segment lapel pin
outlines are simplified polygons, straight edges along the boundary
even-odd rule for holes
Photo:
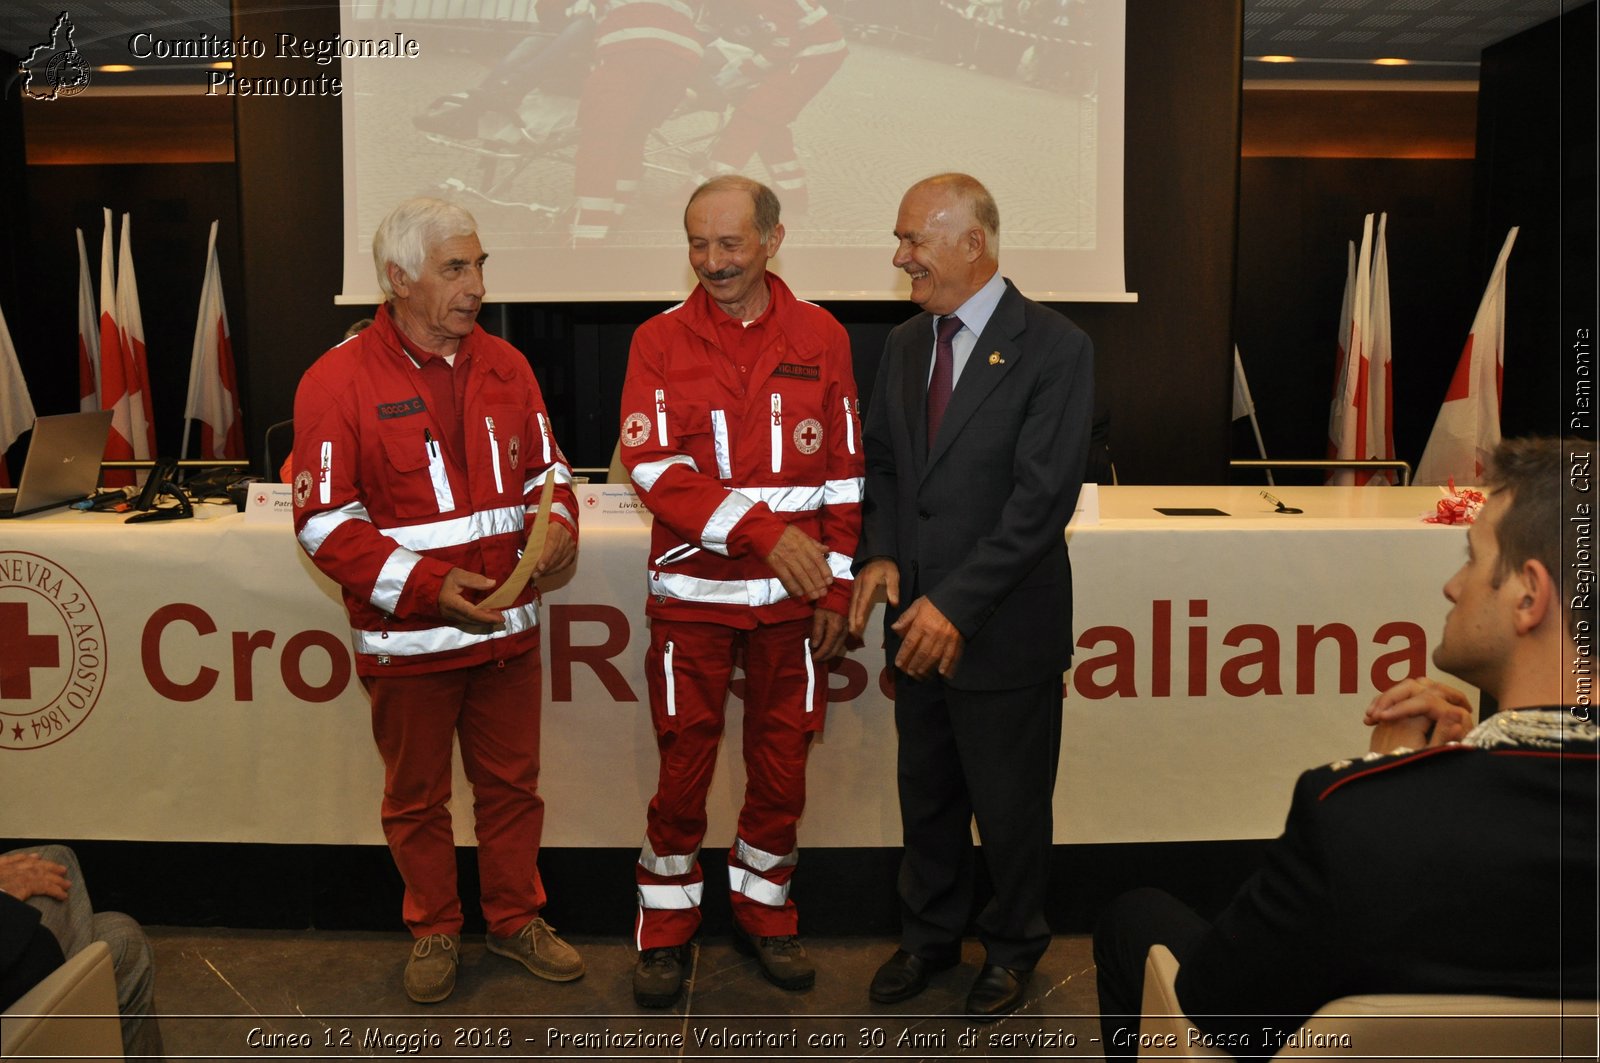
[[[988,360],[990,365],[1000,365],[1005,364],[1005,360],[1001,357],[1000,352],[996,351],[991,353]]]

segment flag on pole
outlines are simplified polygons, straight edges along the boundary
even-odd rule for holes
[[[1365,458],[1367,446],[1365,414],[1369,384],[1368,348],[1370,331],[1373,215],[1365,216],[1360,249],[1349,262],[1341,324],[1338,374],[1330,413],[1328,457],[1335,459],[1348,460]],[[1335,472],[1329,476],[1329,484],[1350,485],[1357,482],[1351,472]]]
[[[1449,387],[1417,469],[1417,483],[1442,485],[1453,478],[1457,484],[1478,484],[1491,453],[1500,441],[1500,409],[1503,374],[1506,275],[1508,258],[1519,229],[1512,226],[1498,256]]]
[[[33,427],[35,412],[20,366],[4,315],[0,309],[0,488],[9,488],[11,483],[4,455],[21,435]]]
[[[1238,347],[1235,343],[1233,355],[1234,374],[1233,379],[1232,420],[1236,421],[1247,416],[1250,421],[1260,458],[1266,461],[1267,457],[1255,407]],[[1276,485],[1271,469],[1266,469],[1265,473],[1267,482],[1271,487]]]
[[[192,354],[182,454],[187,455],[190,422],[199,421],[201,426],[200,457],[210,459],[245,457],[240,406],[216,247],[218,221],[211,226],[205,271]]]
[[[131,215],[123,213],[116,285],[117,324],[120,329],[125,360],[129,366],[128,390],[132,400],[131,407],[134,455],[138,459],[149,459],[156,455],[155,431],[141,310],[131,248]]]
[[[79,263],[78,313],[79,412],[93,412],[100,409],[100,343],[92,280],[89,270],[84,237],[81,229],[75,229]]]
[[[112,212],[103,208],[104,226],[100,275],[99,332],[101,395],[100,408],[113,410],[113,418],[104,456],[105,460],[132,460],[134,435],[128,381],[129,369],[116,316],[116,289],[114,271]],[[130,486],[136,482],[132,472],[127,470],[104,470],[101,482],[106,486]]]
[[[1367,381],[1363,451],[1360,456],[1368,459],[1391,460],[1395,457],[1393,439],[1392,339],[1386,241],[1386,212],[1379,217],[1372,269],[1369,338],[1367,348]],[[1385,471],[1356,473],[1356,484],[1380,483],[1391,484],[1395,482],[1394,473]]]

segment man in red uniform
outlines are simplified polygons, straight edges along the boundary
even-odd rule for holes
[[[357,670],[371,698],[373,732],[386,769],[381,821],[405,889],[402,914],[415,939],[404,977],[405,991],[417,1003],[444,1000],[455,986],[462,923],[450,811],[452,733],[458,736],[466,773],[472,785],[488,950],[522,962],[533,974],[556,982],[577,979],[585,970],[580,956],[539,917],[546,900],[536,863],[544,806],[538,794],[540,687],[536,597],[530,582],[504,610],[474,604],[509,577],[524,546],[545,475],[557,481],[548,532],[534,577],[569,566],[576,556],[576,508],[568,466],[555,442],[538,385],[524,354],[475,325],[484,296],[484,254],[470,214],[447,202],[418,198],[400,204],[380,225],[372,244],[379,283],[388,301],[372,325],[325,354],[303,376],[295,402],[295,523],[300,544],[320,569],[340,584],[351,623]]]
[[[754,951],[768,979],[786,989],[808,989],[816,973],[797,937],[797,915],[788,888],[796,861],[796,824],[803,810],[806,758],[811,739],[824,725],[828,661],[841,650],[860,515],[861,435],[848,339],[842,327],[822,308],[800,300],[766,266],[783,241],[778,201],[770,189],[746,178],[726,175],[699,186],[684,212],[690,262],[700,282],[685,302],[647,321],[634,335],[622,403],[621,455],[633,483],[654,517],[648,576],[651,637],[645,666],[661,766],[636,872],[639,901],[634,995],[641,1006],[667,1007],[680,995],[689,942],[699,925],[702,876],[696,857],[706,828],[706,798],[723,729],[729,678],[737,656],[743,662],[745,798],[728,861],[731,902],[740,941]]]
[[[635,200],[643,173],[643,156],[648,135],[677,109],[704,53],[704,44],[694,21],[695,8],[684,0],[608,0],[601,8],[595,32],[595,64],[584,83],[577,118],[580,137],[575,156],[575,203],[570,230],[571,242],[580,246],[605,239],[617,217]]]
[[[710,165],[718,173],[735,173],[758,153],[792,214],[809,209],[809,194],[805,170],[798,158],[791,125],[840,68],[847,57],[847,46],[838,24],[821,4],[808,0],[747,0],[737,8],[746,16],[753,14],[774,29],[771,34],[755,44],[754,54],[718,78],[754,77],[757,83],[737,104],[709,154]]]

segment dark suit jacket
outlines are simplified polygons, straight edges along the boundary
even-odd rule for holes
[[[52,933],[42,925],[40,912],[32,906],[0,892],[0,1008],[8,1007],[63,963],[61,948]]]
[[[1207,1031],[1256,1037],[1233,1052],[1242,1057],[1270,1054],[1277,1046],[1258,1042],[1263,1026],[1289,1032],[1327,1001],[1356,993],[1452,993],[1592,999],[1596,996],[1596,751],[1590,743],[1569,743],[1564,752],[1508,747],[1482,749],[1454,746],[1320,767],[1301,775],[1283,835],[1273,844],[1265,866],[1250,879],[1182,962],[1175,989],[1186,1013]]]
[[[963,655],[949,685],[958,689],[1001,690],[1044,682],[1068,668],[1072,656],[1071,575],[1064,534],[1082,483],[1093,405],[1092,343],[1065,316],[1024,298],[1010,281],[957,382],[937,438],[929,449],[926,438],[926,387],[933,348],[932,314],[919,314],[890,333],[865,421],[866,485],[858,563],[885,556],[898,562],[902,608],[925,593],[966,638]],[[892,663],[899,641],[887,627],[901,611],[891,607],[886,617],[887,653]]]

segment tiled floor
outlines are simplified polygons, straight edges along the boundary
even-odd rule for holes
[[[1094,976],[1087,936],[1058,937],[1035,971],[1024,1007],[1001,1022],[974,1026],[962,1016],[966,991],[982,960],[981,945],[968,941],[962,966],[935,975],[927,991],[900,1006],[875,1005],[867,998],[867,982],[896,944],[884,938],[806,939],[819,973],[815,988],[794,994],[767,984],[755,963],[725,939],[706,938],[698,944],[684,998],[673,1010],[653,1011],[636,1007],[631,996],[632,944],[617,938],[570,938],[587,960],[586,977],[560,985],[536,980],[512,962],[486,952],[481,937],[465,939],[457,991],[443,1004],[424,1006],[409,1003],[399,984],[410,941],[400,934],[206,930],[155,927],[149,930],[157,955],[157,1000],[168,1057],[206,1060],[420,1056],[467,1058],[672,1059],[890,1058],[931,1060],[995,1055],[1022,1058],[1095,1058],[1098,1054]]]

